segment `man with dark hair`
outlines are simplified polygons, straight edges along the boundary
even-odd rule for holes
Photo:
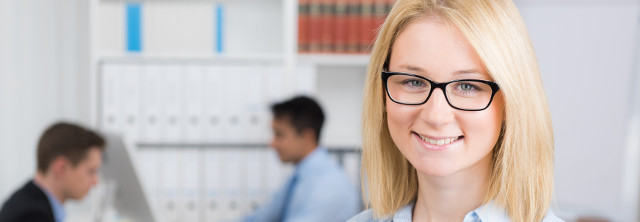
[[[292,163],[296,165],[294,173],[281,190],[275,194],[267,205],[263,206],[251,215],[243,219],[247,222],[278,222],[283,221],[296,222],[303,221],[307,222],[318,221],[327,222],[338,221],[343,222],[359,212],[359,198],[354,185],[350,183],[346,175],[335,161],[331,157],[327,150],[318,146],[324,119],[324,114],[320,106],[311,98],[300,96],[284,102],[272,105],[272,110],[274,117],[272,123],[274,134],[271,145],[277,152],[281,161],[287,163]]]
[[[46,129],[39,141],[37,149],[37,171],[34,178],[12,195],[4,204],[0,212],[0,222],[64,222],[65,214],[63,207],[64,202],[69,199],[80,200],[87,194],[91,187],[97,183],[97,174],[102,162],[102,154],[105,148],[105,140],[94,132],[69,123],[57,123]]]

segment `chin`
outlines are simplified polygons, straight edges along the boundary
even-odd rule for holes
[[[421,174],[427,176],[440,177],[444,177],[449,176],[455,174],[458,170],[455,165],[453,165],[449,163],[436,163],[440,161],[437,160],[432,162],[427,163],[426,161],[421,161],[420,163],[416,164],[415,165],[412,161],[412,165],[416,168],[418,174]]]
[[[79,194],[72,198],[73,199],[79,201],[83,200],[87,195],[88,193],[88,191],[85,192],[81,194]]]
[[[454,174],[456,172],[453,170],[444,170],[439,169],[435,170],[418,170],[418,173],[421,174],[428,176],[435,177],[444,177],[449,176]]]

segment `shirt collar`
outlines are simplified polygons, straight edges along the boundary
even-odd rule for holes
[[[65,217],[66,217],[66,213],[62,204],[55,196],[46,189],[35,182],[34,184],[44,192],[47,197],[52,208],[53,213],[55,221],[58,222],[63,222]]]
[[[466,222],[481,222],[504,221],[510,221],[507,215],[503,209],[499,207],[492,201],[491,201],[466,214],[463,221]],[[412,222],[412,214],[415,204],[414,200],[407,205],[402,208],[394,214],[393,218],[393,222]]]
[[[415,204],[415,201],[411,201],[409,204],[403,207],[398,211],[394,214],[392,222],[411,222],[412,220],[412,212],[414,208]]]
[[[470,217],[470,214],[472,213],[478,217],[480,219],[476,221],[510,221],[510,220],[503,208],[502,208],[497,205],[492,201],[491,201],[486,204],[481,206],[477,209],[473,211],[468,214],[465,217],[465,221],[467,221],[467,217]]]

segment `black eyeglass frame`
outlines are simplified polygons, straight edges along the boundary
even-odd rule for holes
[[[381,76],[384,86],[386,93],[393,102],[404,105],[421,105],[426,103],[429,99],[436,88],[440,88],[443,92],[444,95],[447,102],[452,108],[465,111],[480,111],[484,110],[488,108],[492,102],[495,95],[499,90],[500,88],[498,84],[494,82],[485,80],[471,79],[463,79],[440,83],[433,81],[425,77],[419,75],[407,73],[397,72],[382,71]],[[469,82],[479,82],[484,83],[490,86],[492,90],[491,98],[488,103],[484,108],[478,109],[465,109],[457,107],[451,104],[448,98],[446,90],[446,86],[451,83],[462,82],[462,81]],[[427,97],[423,102],[419,103],[403,103],[395,100],[390,94],[387,83],[389,78],[395,75],[402,75],[414,77],[428,81],[432,86],[429,93]]]

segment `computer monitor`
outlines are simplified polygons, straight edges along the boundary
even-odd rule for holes
[[[121,217],[132,221],[143,222],[149,222],[156,221],[154,215],[153,209],[150,205],[146,194],[139,179],[134,163],[132,162],[131,153],[122,137],[114,134],[106,133],[102,133],[106,140],[107,144],[103,159],[102,174],[103,183],[106,187],[101,195],[98,208],[95,214],[95,219],[101,222],[104,218],[106,209],[111,208]]]

